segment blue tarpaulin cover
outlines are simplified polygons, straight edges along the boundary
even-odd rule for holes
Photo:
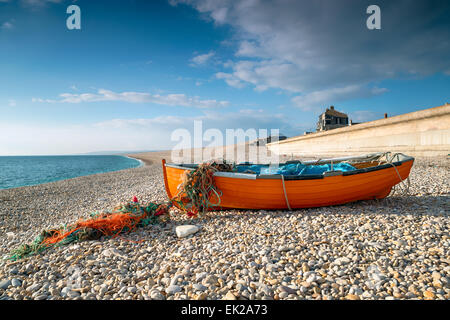
[[[331,164],[315,165],[307,165],[300,163],[296,163],[292,164],[282,164],[278,166],[260,165],[237,165],[237,172],[244,173],[253,173],[263,175],[274,175],[278,174],[287,175],[312,175],[321,174],[327,171],[331,171]],[[355,170],[357,169],[351,165],[347,163],[340,163],[336,164],[333,164],[333,171],[343,171],[343,172]]]

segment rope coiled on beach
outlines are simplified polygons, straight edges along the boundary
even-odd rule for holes
[[[178,187],[177,193],[171,200],[181,210],[187,213],[188,217],[193,217],[205,213],[212,207],[220,207],[222,193],[215,184],[213,176],[215,172],[228,172],[233,171],[234,165],[228,164],[224,162],[220,163],[213,161],[200,164],[195,170],[191,171],[186,170],[183,175],[182,182]],[[211,201],[215,198],[216,202]]]

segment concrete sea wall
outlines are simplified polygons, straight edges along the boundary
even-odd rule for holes
[[[295,155],[353,155],[383,151],[401,152],[413,156],[433,156],[450,154],[450,103],[445,105],[364,123],[332,130],[294,137],[275,143],[266,144],[269,150],[280,154]]]

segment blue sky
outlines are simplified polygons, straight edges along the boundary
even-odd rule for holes
[[[215,1],[211,0],[125,1],[0,0],[0,155],[29,154],[65,154],[109,150],[136,150],[169,149],[177,142],[171,140],[171,133],[180,128],[192,129],[194,120],[202,120],[204,128],[230,129],[275,128],[289,136],[298,135],[315,129],[318,115],[331,104],[357,122],[374,120],[386,113],[396,115],[441,105],[450,101],[450,42],[449,5],[439,1],[378,1],[381,11],[381,30],[368,30],[366,25],[368,1]],[[70,30],[66,28],[67,8],[72,3],[81,8],[81,30]]]

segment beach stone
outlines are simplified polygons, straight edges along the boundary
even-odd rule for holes
[[[372,274],[373,281],[374,280],[378,282],[383,280],[387,277],[384,274],[380,273],[376,273]]]
[[[183,276],[179,274],[177,274],[171,279],[170,284],[171,285],[175,285],[179,282],[177,281],[183,277]]]
[[[67,296],[67,292],[71,289],[67,287],[64,287],[61,291],[60,293],[62,297],[66,297]]]
[[[128,292],[133,294],[137,292],[137,288],[135,287],[128,287],[127,290]]]
[[[349,293],[352,294],[356,294],[354,295],[360,296],[362,295],[364,291],[361,288],[357,287],[355,288],[351,288]]]
[[[33,284],[27,287],[26,290],[26,291],[33,292],[37,291],[40,287],[41,289],[41,285],[40,283],[36,283],[34,284]]]
[[[170,285],[170,278],[168,277],[163,277],[165,278],[161,278],[160,281],[161,284],[166,286]]]
[[[224,297],[223,300],[237,300],[236,296],[230,291],[228,291]]]
[[[281,292],[285,292],[289,294],[297,294],[297,290],[291,288],[287,286],[280,286],[279,289]]]
[[[240,293],[241,297],[248,299],[250,299],[250,294],[248,290],[245,290]]]
[[[200,227],[193,225],[183,225],[181,226],[177,226],[175,230],[176,231],[176,235],[180,238],[186,237],[199,231],[200,229]]]
[[[229,289],[233,288],[234,284],[235,286],[235,281],[233,280],[231,280],[226,283],[226,287]]]
[[[197,281],[201,281],[207,277],[208,275],[208,273],[206,272],[200,272],[202,273],[197,273],[195,277],[196,282]]]
[[[11,275],[15,275],[18,274],[19,271],[17,267],[15,267],[11,269],[10,268],[9,272]]]
[[[405,295],[406,298],[411,299],[417,298],[417,295],[411,292],[407,292]]]
[[[433,271],[432,276],[433,279],[436,280],[440,280],[441,276],[441,274],[439,272],[435,271]]]
[[[266,267],[267,271],[272,272],[277,271],[278,269],[278,265],[276,264],[270,263],[266,265]]]
[[[196,296],[196,300],[206,300],[207,296],[208,296],[207,293],[204,292]]]
[[[15,233],[13,232],[7,232],[6,235],[8,240],[11,240],[15,238]]]
[[[218,283],[218,277],[214,275],[209,275],[203,280],[203,284],[217,285]]]
[[[67,297],[72,298],[76,298],[80,296],[81,294],[77,291],[72,290],[68,290],[67,293]]]
[[[171,285],[165,289],[165,292],[168,294],[172,294],[172,295],[178,292],[181,292],[182,290],[182,288],[180,286],[176,285]]]
[[[348,282],[346,279],[337,278],[339,279],[335,279],[337,280],[335,281],[338,285],[345,286],[349,283]]]
[[[267,296],[273,296],[273,292],[272,291],[267,285],[263,284],[262,283],[259,287],[259,291],[260,290]]]
[[[315,281],[316,281],[317,277],[316,274],[312,273],[313,274],[310,274],[306,280],[306,282],[311,283]]]
[[[150,298],[153,300],[165,300],[165,296],[159,291],[155,289],[153,290],[151,290],[150,294]]]
[[[417,295],[418,293],[418,291],[415,285],[413,284],[412,284],[408,287],[408,291],[412,293]]]
[[[106,285],[102,285],[99,291],[99,294],[102,296],[104,296],[107,291],[108,291],[108,287]],[[72,290],[68,290],[67,293],[68,293]]]
[[[11,285],[14,287],[20,287],[22,284],[21,280],[16,278],[15,278],[11,280]]]
[[[241,291],[247,290],[247,287],[241,283],[238,283],[236,286],[236,290]]]
[[[122,295],[127,289],[127,287],[126,286],[122,286],[117,293],[118,295]]]
[[[340,266],[345,265],[351,262],[351,260],[347,257],[340,257],[342,258],[338,258],[334,261],[334,265],[335,264]]]
[[[267,256],[263,256],[261,259],[261,262],[265,264],[271,263],[271,261]]]
[[[49,291],[51,295],[52,296],[56,297],[60,296],[60,291],[56,288],[50,288]]]
[[[197,283],[193,285],[193,288],[198,291],[206,291],[207,289],[207,287],[201,284],[200,284]]]
[[[119,250],[115,248],[110,248],[103,250],[102,255],[106,256],[107,257],[111,257],[116,256],[125,259],[127,259],[127,257]]]
[[[11,284],[11,280],[7,279],[6,280],[2,280],[0,283],[0,289],[6,290]]]

